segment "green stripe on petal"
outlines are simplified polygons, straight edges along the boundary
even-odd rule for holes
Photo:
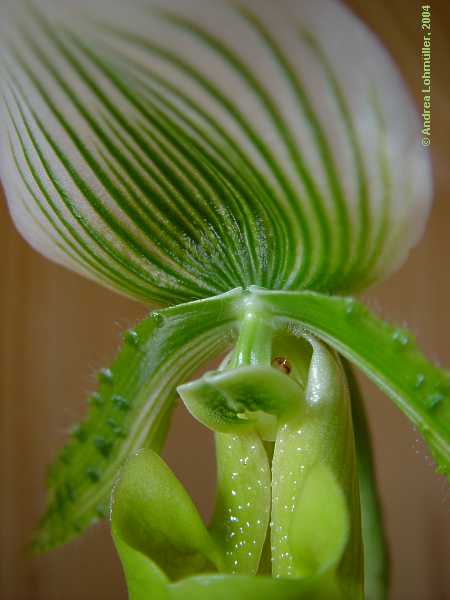
[[[430,201],[430,161],[419,143],[419,128],[413,107],[387,55],[372,36],[346,9],[334,1],[244,0],[238,4],[222,1],[149,0],[145,3],[100,0],[73,2],[66,0],[5,0],[0,9],[0,52],[2,123],[0,172],[14,220],[25,237],[42,253],[119,291],[150,303],[171,304],[211,296],[239,286],[255,285],[275,289],[333,292],[355,291],[383,278],[399,265],[422,232]]]

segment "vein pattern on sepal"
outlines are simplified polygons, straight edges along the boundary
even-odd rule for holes
[[[387,56],[366,29],[339,4],[326,0],[308,2],[246,0],[240,3],[171,0],[124,4],[116,0],[72,3],[36,0],[32,3],[6,1],[2,16],[0,65],[3,114],[0,171],[13,217],[22,233],[44,254],[132,297],[163,304],[210,296],[238,286],[259,285],[272,289],[357,290],[385,276],[399,264],[420,235],[429,206],[430,184],[428,160],[418,141],[418,127],[413,108]]]

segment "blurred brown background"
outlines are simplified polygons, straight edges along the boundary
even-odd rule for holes
[[[45,466],[62,443],[70,424],[84,412],[86,393],[93,388],[95,369],[110,362],[118,346],[120,333],[147,312],[145,308],[100,288],[46,261],[30,249],[15,232],[4,205],[0,201],[0,279],[2,287],[0,295],[0,458],[1,462],[0,527],[0,599],[5,600],[116,600],[127,598],[121,573],[106,526],[93,527],[83,538],[42,558],[30,560],[23,555],[23,548],[44,504],[43,478]],[[450,598],[450,492],[444,479],[437,475],[419,437],[393,405],[367,381],[363,382],[374,437],[377,465],[392,560],[392,600],[442,600]],[[409,326],[416,333],[424,351],[435,360],[450,366],[450,285],[449,281],[450,243],[450,1],[432,1],[432,71],[433,75],[432,148],[436,188],[434,209],[425,237],[404,268],[385,284],[367,295],[369,304],[383,316]],[[421,2],[414,0],[349,0],[349,4],[381,38],[394,57],[416,99],[420,101]],[[165,454],[206,516],[209,512],[214,490],[214,463],[212,443],[207,433],[179,408]]]

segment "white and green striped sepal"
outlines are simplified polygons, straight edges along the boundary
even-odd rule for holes
[[[122,0],[3,0],[0,10],[1,130],[0,173],[13,217],[21,233],[43,254],[108,286],[146,302],[168,304],[214,295],[239,286],[256,285],[271,289],[353,292],[387,276],[401,263],[422,232],[430,201],[430,173],[428,156],[420,144],[417,115],[388,56],[372,34],[339,3],[328,0],[243,0],[238,3],[216,0]]]

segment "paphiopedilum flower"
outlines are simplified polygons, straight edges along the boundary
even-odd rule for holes
[[[35,541],[41,549],[64,542],[103,514],[115,476],[125,457],[145,444],[157,449],[163,441],[177,387],[211,357],[237,346],[225,369],[179,389],[191,413],[214,430],[225,483],[246,444],[257,449],[276,439],[275,457],[269,466],[260,455],[260,467],[282,497],[323,497],[327,488],[336,513],[355,502],[353,436],[343,367],[334,350],[357,365],[383,389],[423,433],[442,471],[449,473],[450,408],[448,374],[425,361],[409,333],[384,324],[348,295],[387,277],[400,265],[422,233],[430,205],[431,179],[428,155],[420,144],[420,130],[415,110],[388,56],[371,33],[340,4],[332,1],[256,0],[153,0],[126,2],[118,0],[4,0],[0,9],[1,129],[0,174],[13,219],[23,236],[42,254],[128,296],[162,307],[125,335],[125,345],[111,368],[102,370],[87,419],[79,425],[51,471],[49,506]],[[331,565],[351,563],[355,574],[361,566],[337,543],[355,535],[358,518],[337,520],[336,544],[315,555],[311,547],[286,546],[286,529],[303,531],[311,515],[291,523],[276,504],[272,505],[275,575],[305,577]],[[271,511],[265,494],[255,500],[266,519],[257,561],[247,560],[244,573],[257,573]],[[229,572],[227,561],[204,535],[203,562]],[[282,443],[290,447],[288,466],[303,465],[307,473],[300,484],[281,468]],[[297,432],[306,432],[309,459],[295,460]],[[280,373],[271,364],[278,344],[290,373]],[[156,457],[148,454],[156,472],[166,473]],[[346,456],[347,472],[339,473],[338,456]],[[283,408],[298,391],[296,410]],[[326,511],[312,520],[327,522]],[[299,354],[299,343],[310,349]],[[226,457],[228,445],[234,460]]]

